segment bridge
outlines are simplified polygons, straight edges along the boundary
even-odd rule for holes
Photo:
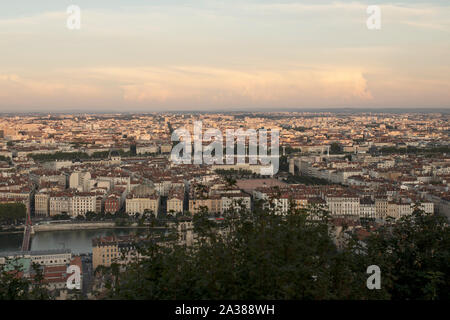
[[[32,226],[31,218],[30,214],[30,210],[28,207],[27,212],[27,217],[25,226],[24,230],[24,234],[23,239],[21,251],[29,251],[31,242]]]

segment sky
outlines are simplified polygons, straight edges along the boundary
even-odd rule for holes
[[[450,1],[398,1],[258,0],[147,0],[16,0],[0,2],[0,112],[97,111],[107,112],[130,111],[207,110],[221,111],[244,110],[270,110],[316,108],[450,108]],[[67,7],[75,4],[81,8],[81,30],[67,29]],[[379,5],[381,12],[381,30],[368,30],[366,23],[370,15],[366,12],[368,5]]]

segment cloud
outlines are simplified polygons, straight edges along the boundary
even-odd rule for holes
[[[191,66],[176,66],[165,68],[103,68],[63,70],[53,75],[54,79],[45,82],[22,78],[16,75],[0,75],[0,89],[1,105],[29,99],[36,103],[62,99],[81,102],[93,99],[102,102],[102,96],[110,97],[120,92],[120,104],[124,106],[188,106],[192,107],[199,106],[225,107],[230,106],[285,106],[314,105],[338,103],[359,103],[373,99],[362,72],[358,70],[313,70],[297,69],[281,71],[265,70],[249,71]],[[84,78],[87,84],[78,83]],[[105,81],[109,82],[108,87],[104,86]],[[72,75],[70,79],[66,78],[68,74]]]
[[[0,74],[0,107],[10,110],[18,110],[9,108],[14,107],[40,107],[48,109],[56,105],[59,107],[72,106],[78,103],[87,105],[93,101],[108,100],[108,96],[101,86],[93,86],[81,83],[74,83],[74,81],[62,78],[48,80],[24,78],[16,74]]]
[[[373,98],[367,87],[362,71],[347,69],[323,70],[318,69],[264,70],[251,71],[195,66],[176,66],[165,68],[98,68],[85,71],[95,78],[116,79],[118,86],[122,89],[124,101],[134,104],[144,103],[149,104],[191,104],[228,106],[259,105],[283,105],[314,104],[338,102],[347,103],[362,102]]]

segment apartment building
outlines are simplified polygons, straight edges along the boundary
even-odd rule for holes
[[[72,214],[72,200],[73,194],[70,192],[60,192],[56,193],[52,193],[50,194],[49,205],[49,215],[52,216],[63,214],[73,215]]]
[[[376,218],[376,210],[375,201],[373,201],[370,197],[360,198],[360,210],[359,215],[360,217],[369,218],[373,219]]]
[[[123,236],[119,237],[114,236],[110,237],[103,237],[92,239],[92,261],[94,271],[99,266],[109,267],[113,263],[122,264],[126,264],[136,260],[142,259],[143,257],[136,249],[135,243],[136,239],[131,236]]]
[[[271,198],[270,202],[265,204],[264,203],[264,207],[274,211],[276,214],[280,214],[284,215],[288,213],[290,208],[291,200],[291,198],[289,194],[282,194],[278,196]]]
[[[202,207],[206,207],[209,213],[217,214],[221,214],[223,212],[222,209],[222,200],[220,196],[218,195],[212,195],[205,198],[201,198],[189,199],[189,211],[193,214],[195,214],[201,211]]]
[[[384,197],[376,197],[374,201],[375,203],[375,212],[376,218],[383,219],[388,215],[388,199]]]
[[[359,216],[360,212],[360,200],[358,196],[342,194],[336,194],[334,195],[326,195],[325,200],[329,209],[329,210],[332,215],[336,215],[343,216],[341,215],[352,216]]]
[[[184,211],[184,206],[183,208],[184,202],[184,188],[172,188],[169,192],[169,194],[167,200],[167,213],[183,213]]]
[[[90,191],[90,186],[91,174],[88,172],[74,172],[70,175],[69,182],[69,187],[73,189],[75,189],[80,192],[86,192]]]
[[[221,196],[222,204],[222,213],[229,212],[227,211],[234,210],[238,210],[242,208],[246,209],[247,210],[251,210],[251,199],[250,195],[247,194],[242,192],[237,192],[233,193],[222,193],[222,198]]]
[[[143,154],[155,154],[159,152],[159,150],[158,146],[154,145],[138,145],[140,146],[136,146],[136,154],[140,155]]]
[[[49,193],[43,192],[39,192],[35,194],[35,215],[37,216],[44,217],[49,216],[50,212],[50,197]]]
[[[295,209],[302,209],[307,207],[309,203],[308,198],[307,198],[303,195],[299,194],[295,194],[292,196],[292,200]]]
[[[172,145],[170,144],[162,144],[160,147],[161,153],[170,153],[172,150]]]
[[[70,215],[74,217],[81,215],[85,215],[88,212],[99,212],[97,209],[97,197],[94,193],[90,193],[86,192],[87,193],[76,193],[72,198],[72,210]]]
[[[388,203],[388,211],[387,216],[392,217],[396,219],[398,219],[404,216],[411,215],[413,212],[416,205],[415,203],[408,202],[394,201],[393,201]],[[434,213],[434,204],[431,202],[424,202],[419,205],[419,208],[425,212],[425,213],[432,214]]]
[[[146,211],[150,211],[156,214],[159,212],[160,201],[160,197],[155,194],[146,196],[140,195],[131,195],[127,196],[125,205],[126,209],[126,213],[131,214],[139,213],[141,214]]]
[[[122,207],[120,195],[114,193],[109,195],[108,195],[105,201],[104,210],[107,213],[114,213],[120,211],[121,207]]]

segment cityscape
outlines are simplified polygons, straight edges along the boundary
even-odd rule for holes
[[[160,319],[251,318],[296,319],[310,308],[317,317],[323,312],[356,316],[393,314],[383,306],[399,305],[403,318],[406,312],[438,310],[415,301],[448,302],[450,297],[450,2],[442,0],[225,0],[48,0],[40,1],[18,0],[0,3],[0,301],[5,311],[30,311],[30,317],[75,314],[82,317],[90,313],[80,305],[96,305],[101,317],[138,312]],[[20,300],[26,305],[37,302],[50,307],[14,305],[11,300]]]
[[[313,206],[327,211],[336,230],[332,238],[338,248],[354,235],[362,241],[383,224],[411,215],[418,208],[427,214],[450,218],[450,150],[449,139],[450,117],[449,113],[364,113],[350,114],[335,112],[268,112],[227,113],[73,114],[3,116],[0,122],[1,152],[0,208],[1,212],[0,256],[5,264],[8,259],[19,259],[23,277],[33,277],[32,262],[42,267],[45,284],[58,299],[68,299],[75,294],[66,287],[68,277],[67,266],[76,265],[81,269],[81,292],[86,299],[101,296],[105,279],[94,271],[116,264],[123,266],[144,259],[137,246],[152,241],[160,244],[171,243],[167,235],[176,230],[177,244],[192,247],[199,237],[194,227],[195,216],[205,214],[212,221],[219,223],[231,212],[242,210],[252,212],[261,200],[274,215],[287,216],[293,210],[306,210]],[[198,120],[207,128],[242,130],[258,129],[279,130],[279,170],[268,174],[261,164],[240,163],[226,164],[175,164],[171,161],[172,133],[179,127],[192,131]]]

